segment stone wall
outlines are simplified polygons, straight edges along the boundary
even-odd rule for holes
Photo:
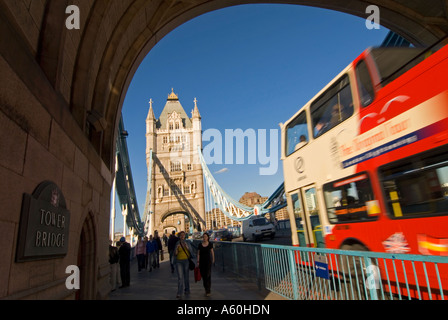
[[[86,298],[99,298],[106,297],[109,290],[108,283],[108,262],[107,255],[109,227],[111,176],[109,171],[89,142],[86,136],[73,120],[66,102],[52,86],[32,55],[33,49],[29,51],[30,35],[26,36],[3,16],[1,18],[2,46],[7,42],[11,52],[0,56],[0,85],[2,89],[0,95],[0,202],[2,206],[0,213],[0,239],[2,243],[2,258],[0,262],[0,299],[72,299],[76,297],[76,291],[68,290],[65,285],[65,281],[68,276],[65,272],[67,265],[79,265],[78,254],[80,246],[81,232],[89,215],[94,218],[88,227],[95,240],[84,244],[95,254],[86,255],[81,266],[88,266],[84,271],[97,280],[80,289]],[[68,251],[67,255],[61,258],[21,262],[15,262],[21,211],[24,193],[32,194],[36,187],[44,180],[50,180],[60,187],[65,197],[71,220],[70,225]]]

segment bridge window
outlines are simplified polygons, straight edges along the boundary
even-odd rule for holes
[[[361,60],[356,67],[357,81],[360,99],[361,105],[365,107],[369,105],[374,99],[374,90],[371,78],[366,64],[364,60]]]
[[[190,186],[184,186],[184,194],[190,194]]]
[[[171,170],[169,171],[173,172],[177,172],[182,171],[182,167],[180,162],[178,161],[174,161],[170,163],[170,168]]]
[[[320,136],[348,118],[353,114],[353,103],[349,79],[348,75],[344,75],[341,79],[334,84],[312,103],[310,107],[314,133],[314,137],[316,138]]]
[[[163,197],[163,186],[159,186],[157,189],[157,198],[159,198]]]
[[[306,112],[303,111],[291,122],[288,125],[286,129],[286,154],[287,156],[291,154],[303,146],[307,144],[308,140],[308,133]]]
[[[164,144],[168,143],[168,137],[167,136],[163,136],[163,142]]]
[[[332,182],[325,184],[323,188],[327,211],[330,223],[342,223],[377,220],[379,212],[379,203],[374,197],[369,177],[367,173],[362,173],[357,175],[351,176]]]
[[[448,215],[448,148],[444,147],[424,154],[411,157],[395,163],[388,164],[380,168],[380,172],[383,177],[382,182],[386,198],[388,210],[393,218],[403,218],[426,217],[432,215]]]
[[[163,196],[170,196],[170,190],[167,188],[163,188]]]
[[[171,186],[171,195],[177,195],[182,194],[182,186],[175,183],[172,183]]]

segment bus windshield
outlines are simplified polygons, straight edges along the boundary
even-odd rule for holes
[[[265,218],[261,218],[259,219],[254,219],[252,222],[254,226],[263,226],[268,224],[269,223],[267,219]]]

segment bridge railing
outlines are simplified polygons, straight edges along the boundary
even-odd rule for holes
[[[447,300],[448,294],[448,257],[426,256],[420,255],[379,253],[366,251],[353,251],[285,246],[254,243],[226,242],[214,242],[216,267],[225,272],[231,272],[240,277],[253,281],[258,284],[259,288],[263,287],[284,297],[293,300],[399,300],[410,299],[433,300]]]

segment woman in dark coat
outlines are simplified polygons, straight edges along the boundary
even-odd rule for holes
[[[211,291],[211,267],[215,260],[213,248],[213,244],[209,242],[209,235],[205,232],[203,235],[203,241],[198,245],[198,249],[197,260],[199,267],[205,290],[205,295],[210,297]]]

